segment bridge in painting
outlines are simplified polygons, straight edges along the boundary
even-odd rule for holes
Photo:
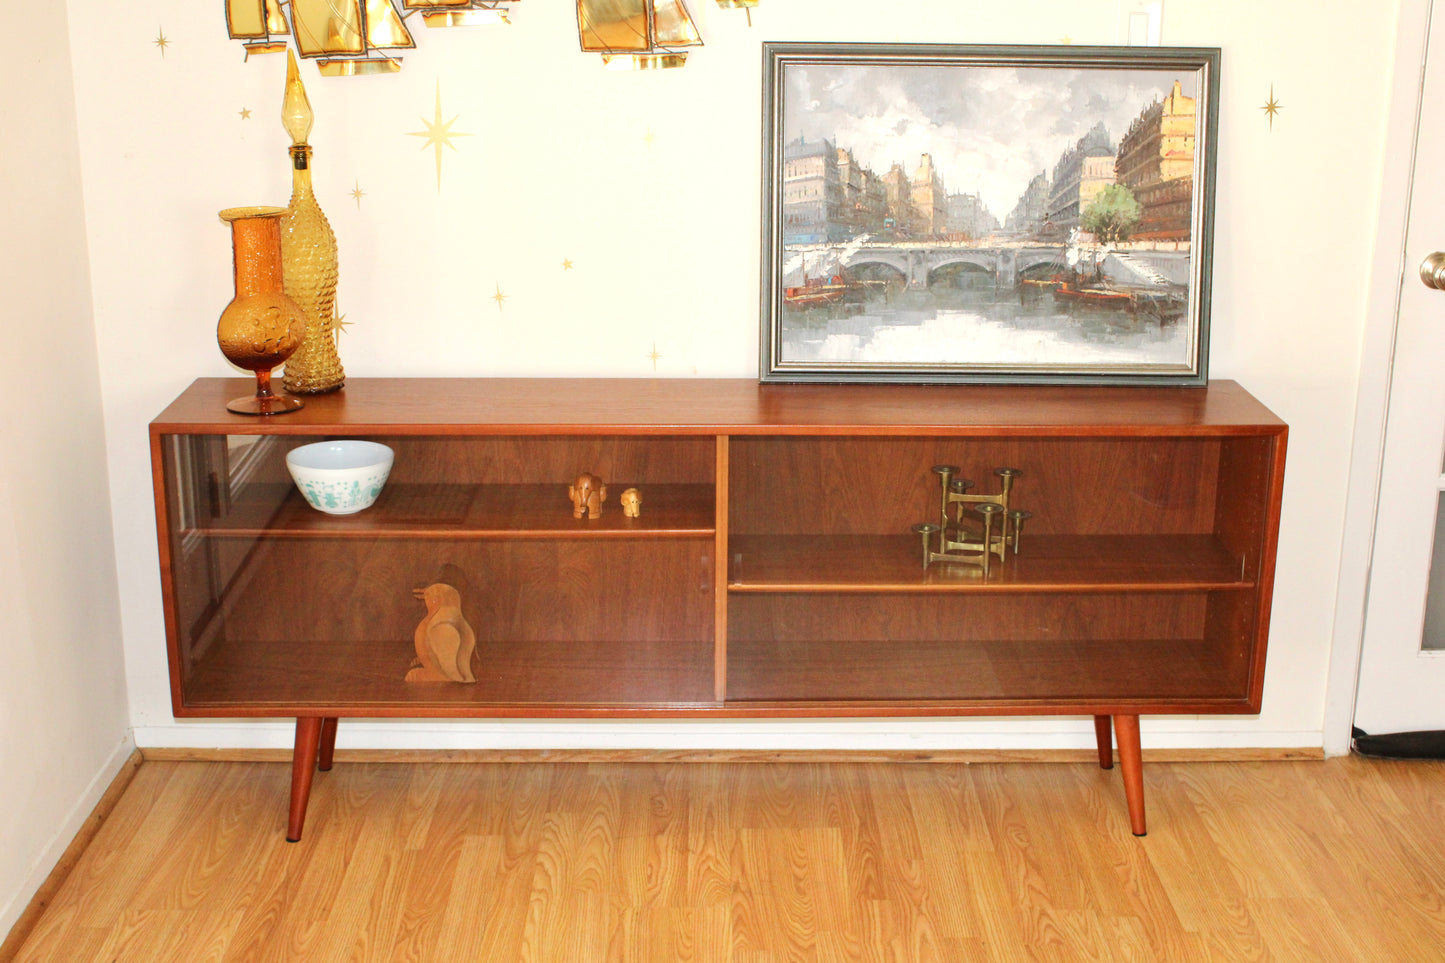
[[[926,287],[935,272],[948,267],[964,265],[987,272],[998,287],[1016,287],[1021,277],[1051,273],[1065,269],[1066,246],[1061,244],[977,242],[971,241],[862,242],[855,240],[847,242],[786,245],[785,253],[790,279],[793,284],[794,267],[812,277],[874,265],[886,266],[903,278],[909,287]]]

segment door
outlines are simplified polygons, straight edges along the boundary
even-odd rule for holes
[[[1355,711],[1355,726],[1371,734],[1445,729],[1445,253],[1445,219],[1445,126],[1438,121],[1445,116],[1445,5],[1436,1],[1430,21],[1426,66],[1422,88],[1405,251],[1406,270],[1400,295]]]

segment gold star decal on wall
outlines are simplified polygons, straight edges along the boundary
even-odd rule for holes
[[[242,108],[239,112],[240,118],[244,120],[250,119],[252,113],[250,109],[246,108]]]
[[[1261,109],[1267,114],[1271,131],[1274,118],[1281,108],[1275,97],[1272,84],[1271,85],[1269,99]]]
[[[330,327],[334,339],[339,340],[339,335],[348,327],[354,323],[345,321],[346,316],[344,314],[333,317]]]
[[[564,271],[568,270],[572,270],[574,267],[573,261],[569,259],[565,259],[561,262],[561,266]]]
[[[434,120],[429,121],[422,116],[421,120],[426,129],[418,132],[408,132],[408,136],[415,136],[427,138],[422,148],[433,147],[435,151],[437,188],[440,193],[443,146],[456,151],[455,145],[451,142],[454,137],[471,136],[470,133],[452,131],[451,127],[459,117],[459,114],[449,120],[443,121],[439,79],[436,88],[436,99]]]
[[[662,356],[658,351],[654,342],[651,352],[647,356],[653,365],[654,371],[657,371],[657,362]]]
[[[1072,45],[1073,41],[1072,37],[1068,35],[1063,36],[1059,42],[1063,45]]]
[[[157,45],[164,58],[167,45],[171,42],[165,36],[162,28],[158,28],[158,37],[152,42]]]
[[[653,147],[656,139],[656,136],[653,131],[649,128],[643,138],[649,150]]]
[[[490,298],[497,303],[499,311],[503,308],[503,302],[509,297],[502,292],[501,292],[499,284],[497,284],[495,294]]]
[[[365,193],[359,186],[359,180],[356,181],[354,189],[350,193],[356,203],[357,209],[360,209],[361,200]]]

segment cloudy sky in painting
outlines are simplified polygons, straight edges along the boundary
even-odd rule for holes
[[[1185,95],[1195,97],[1198,77],[1190,72],[1103,69],[902,65],[786,64],[783,72],[785,139],[830,140],[882,176],[897,161],[911,176],[924,153],[931,154],[949,192],[980,193],[992,214],[1002,221],[1013,209],[1030,180],[1043,170],[1051,173],[1061,154],[1101,120],[1115,145],[1144,107],[1167,95],[1177,78]]]

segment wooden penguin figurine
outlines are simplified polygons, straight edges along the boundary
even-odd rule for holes
[[[449,584],[438,582],[414,591],[415,596],[425,603],[428,612],[415,629],[414,642],[417,657],[405,677],[406,682],[460,682],[471,683],[477,681],[470,665],[476,646],[475,633],[462,613],[460,592]]]

